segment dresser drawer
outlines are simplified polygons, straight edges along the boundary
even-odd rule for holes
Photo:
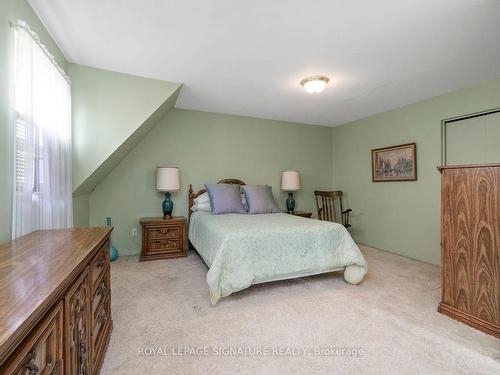
[[[110,290],[110,284],[109,279],[110,277],[109,270],[105,271],[97,286],[92,297],[92,312],[93,322],[97,320],[98,311],[103,302],[109,294]]]
[[[168,252],[170,251],[175,252],[180,251],[180,241],[177,239],[166,239],[162,240],[148,241],[148,249],[147,253],[150,254],[158,252]]]
[[[90,264],[90,268],[91,288],[92,294],[94,293],[102,277],[105,272],[109,267],[109,254],[110,244],[109,239],[100,249],[92,260]]]
[[[100,305],[94,316],[91,333],[92,337],[93,357],[93,366],[94,372],[100,361],[101,358],[104,353],[104,349],[107,343],[110,331],[111,319],[111,314],[110,297],[108,294]]]
[[[148,227],[147,230],[147,236],[148,240],[171,238],[175,239],[179,238],[181,231],[181,227],[179,226],[170,226],[168,227]]]

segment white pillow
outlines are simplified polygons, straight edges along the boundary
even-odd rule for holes
[[[207,192],[205,192],[203,193],[197,197],[193,199],[194,204],[203,203],[210,203],[210,201],[209,196]]]
[[[200,203],[194,203],[192,207],[191,206],[191,211],[195,212],[196,211],[211,211],[211,207],[210,202],[204,202]]]
[[[243,204],[243,206],[246,207],[244,208],[248,210],[248,206],[245,195],[246,194],[242,193],[239,195],[241,196],[241,200]]]
[[[211,211],[211,207],[209,197],[207,192],[206,192],[204,193],[203,193],[199,196],[193,199],[193,206],[191,207],[191,211]]]
[[[193,199],[193,206],[191,207],[191,211],[211,211],[211,208],[209,196],[207,192],[204,192],[199,196]],[[247,205],[246,198],[243,192],[239,195],[241,196],[241,200],[244,206],[247,208]]]

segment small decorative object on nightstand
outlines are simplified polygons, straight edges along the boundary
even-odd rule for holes
[[[165,199],[163,202],[162,207],[164,215],[164,219],[170,219],[173,217],[171,216],[173,209],[173,203],[171,199],[171,192],[174,192],[180,189],[179,176],[179,169],[176,167],[157,167],[157,183],[156,187],[159,192],[165,192]]]
[[[311,212],[299,211],[295,211],[291,212],[285,212],[295,216],[300,216],[306,218],[311,218],[312,214]]]
[[[288,213],[293,213],[295,206],[295,201],[293,197],[293,192],[300,190],[300,177],[298,171],[283,171],[282,174],[282,178],[281,187],[282,191],[288,191],[288,197],[286,201],[286,205],[287,207]]]
[[[186,256],[185,245],[185,237],[186,217],[173,217],[168,220],[161,218],[141,218],[140,222],[142,229],[142,247],[140,261],[182,257]]]

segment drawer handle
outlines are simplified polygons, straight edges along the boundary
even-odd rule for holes
[[[36,375],[38,374],[40,370],[39,370],[38,366],[35,365],[34,361],[33,352],[30,352],[28,355],[26,362],[24,366],[25,369],[28,370],[28,375]]]
[[[167,241],[160,241],[161,245],[170,245],[174,242],[170,240],[169,240]]]
[[[162,234],[166,234],[168,231],[168,229],[163,228],[161,229],[160,230],[161,235]]]

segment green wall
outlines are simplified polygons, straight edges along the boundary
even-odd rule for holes
[[[72,83],[72,137],[73,211],[74,225],[80,227],[89,225],[89,194],[95,187],[145,135],[175,104],[182,84],[151,79],[93,68],[71,63],[68,68]]]
[[[81,195],[73,197],[73,226],[78,228],[79,227],[89,227],[89,202],[90,194],[83,194]]]
[[[32,29],[36,32],[63,69],[66,69],[66,60],[28,3],[24,0],[0,0],[0,170],[2,174],[0,181],[0,243],[9,240],[11,236],[13,171],[13,136],[14,78],[14,31],[10,26],[10,22],[19,19],[26,21]]]
[[[436,264],[440,263],[440,176],[436,168],[440,163],[441,157],[440,121],[443,119],[494,108],[500,106],[500,79],[478,85],[343,125],[333,129],[333,158],[334,188],[343,190],[346,194],[346,206],[353,209],[352,224],[352,236],[358,241],[374,247],[393,252],[409,257]],[[417,142],[417,158],[418,180],[414,182],[384,182],[372,183],[371,178],[371,149],[406,143]],[[498,151],[500,138],[490,144],[487,160],[500,162]],[[480,156],[470,155],[470,160],[477,161]],[[499,134],[498,130],[489,134]]]
[[[174,94],[178,91],[180,84],[176,83],[151,79],[88,67],[70,63],[69,72],[72,82],[72,95],[73,179],[73,190],[78,189],[86,180],[100,166],[126,141],[131,137],[158,108]]]
[[[202,188],[205,182],[215,182],[224,178],[238,178],[250,184],[271,184],[279,206],[283,207],[287,195],[280,191],[281,170],[296,169],[301,170],[302,188],[296,195],[297,210],[314,210],[313,189],[330,189],[332,180],[332,145],[331,128],[211,113],[174,109],[168,113],[95,189],[90,195],[90,225],[103,225],[106,216],[112,216],[115,227],[112,240],[122,254],[134,254],[140,251],[140,237],[133,238],[130,231],[134,227],[139,229],[139,217],[161,216],[161,204],[163,196],[155,190],[155,167],[161,165],[172,165],[181,167],[181,190],[173,195],[175,215],[187,215],[187,194],[190,182],[196,190]]]

